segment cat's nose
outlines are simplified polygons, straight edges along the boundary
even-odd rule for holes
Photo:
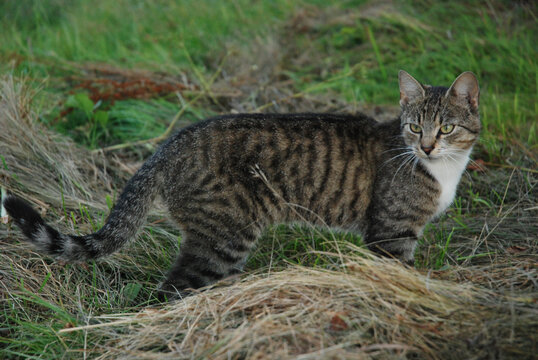
[[[433,149],[433,146],[425,146],[421,145],[421,148],[427,156],[428,155],[432,152]]]

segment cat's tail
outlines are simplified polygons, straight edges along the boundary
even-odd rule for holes
[[[162,174],[156,157],[154,156],[147,161],[128,182],[123,192],[109,215],[105,224],[100,230],[92,234],[81,236],[65,235],[48,225],[34,209],[26,201],[14,196],[9,196],[4,200],[3,205],[9,215],[19,227],[32,244],[39,250],[60,260],[71,262],[82,261],[98,258],[112,253],[119,249],[129,240],[135,236],[138,230],[144,223],[148,212],[157,194],[162,186]]]

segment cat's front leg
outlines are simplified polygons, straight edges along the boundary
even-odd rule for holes
[[[418,239],[414,231],[410,230],[396,232],[391,234],[384,231],[379,231],[376,233],[369,231],[365,239],[369,249],[378,254],[389,257],[395,258],[408,265],[413,266],[414,264],[414,254]]]

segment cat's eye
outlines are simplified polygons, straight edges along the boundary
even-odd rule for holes
[[[447,134],[451,133],[454,129],[454,125],[444,125],[440,128],[440,132],[443,134]]]
[[[415,124],[411,124],[409,125],[412,132],[417,133],[421,133],[422,131],[422,129],[420,125]]]

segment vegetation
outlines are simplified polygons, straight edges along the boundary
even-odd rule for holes
[[[360,248],[360,237],[304,226],[271,228],[248,262],[248,274],[175,304],[157,304],[153,292],[177,251],[181,240],[158,205],[138,239],[120,252],[102,261],[85,264],[60,264],[31,251],[11,224],[0,225],[0,358],[156,358],[289,358],[301,355],[308,358],[471,358],[494,357],[531,358],[537,353],[538,333],[536,256],[538,243],[536,96],[538,84],[536,6],[532,2],[340,1],[202,1],[190,2],[28,0],[0,2],[0,186],[32,201],[54,225],[66,232],[83,233],[98,229],[126,180],[169,132],[214,114],[236,112],[363,111],[385,120],[398,113],[397,71],[402,68],[426,83],[446,86],[463,70],[475,71],[481,83],[481,110],[484,132],[450,211],[427,228],[419,247],[414,269],[373,257]]]

